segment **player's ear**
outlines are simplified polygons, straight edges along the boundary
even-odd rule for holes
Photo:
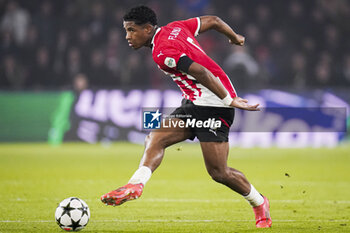
[[[151,33],[152,33],[154,26],[148,23],[145,25],[145,29],[146,33],[150,34]]]

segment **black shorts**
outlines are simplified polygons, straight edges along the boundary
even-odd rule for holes
[[[203,124],[190,124],[190,129],[192,133],[191,140],[193,140],[196,136],[200,142],[228,142],[228,135],[229,131],[234,119],[234,115],[235,111],[234,108],[215,107],[203,106],[194,105],[192,101],[183,98],[181,107],[178,108],[170,114],[173,117],[179,118],[185,121],[189,121],[193,123],[195,118],[195,121],[208,122]]]

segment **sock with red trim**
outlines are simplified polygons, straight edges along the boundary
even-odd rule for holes
[[[137,184],[142,183],[145,187],[145,185],[150,178],[152,174],[152,173],[151,169],[145,166],[141,166],[133,175],[129,181],[128,183],[135,184]]]
[[[255,189],[253,185],[251,185],[251,189],[249,194],[247,196],[243,196],[250,204],[253,208],[254,207],[258,206],[264,203],[264,199],[260,193]]]

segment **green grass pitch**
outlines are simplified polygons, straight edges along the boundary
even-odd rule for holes
[[[126,183],[138,166],[143,150],[143,146],[124,143],[116,143],[107,148],[100,145],[74,144],[67,144],[57,147],[41,144],[0,144],[0,232],[64,232],[55,224],[54,213],[59,202],[67,197],[76,196],[86,201],[91,211],[91,220],[83,232],[252,232],[350,232],[350,147],[344,146],[333,149],[250,149],[230,148],[229,165],[242,171],[260,192],[266,195],[270,200],[273,225],[271,229],[256,229],[251,208],[242,197],[225,187],[212,181],[206,172],[199,145],[195,144],[181,144],[168,148],[162,164],[145,187],[143,195],[139,200],[128,202],[118,207],[104,206],[99,199],[101,195]]]

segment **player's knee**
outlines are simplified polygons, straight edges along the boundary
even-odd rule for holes
[[[149,133],[145,138],[144,144],[146,148],[148,146],[151,140],[151,137]]]
[[[161,137],[158,135],[151,133],[150,134],[146,136],[145,141],[145,145],[146,149],[153,148],[165,149],[167,144],[167,138],[163,137]]]
[[[224,169],[212,169],[208,170],[208,171],[210,175],[213,180],[219,183],[225,184],[228,178],[228,175],[226,170]]]

